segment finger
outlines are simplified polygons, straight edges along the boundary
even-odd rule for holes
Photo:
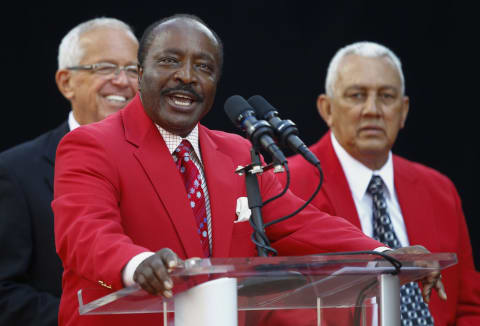
[[[425,302],[428,303],[430,300],[431,293],[434,286],[435,286],[441,275],[439,271],[435,271],[428,274],[427,277],[422,280],[423,286],[422,296],[423,296]]]
[[[422,291],[422,295],[424,302],[428,303],[430,300],[431,292],[434,285],[434,280],[430,278],[427,278],[421,281],[423,286]]]
[[[175,252],[168,248],[163,248],[157,252],[158,255],[162,260],[165,266],[170,270],[171,270],[179,266],[182,262],[182,260],[177,256]]]
[[[148,292],[154,294],[162,293],[166,290],[170,290],[173,285],[172,285],[165,267],[163,263],[162,259],[155,254],[149,257],[142,262],[137,268],[134,274],[134,280],[138,283]]]
[[[438,293],[440,298],[443,300],[447,300],[447,295],[442,281],[440,276],[435,285],[435,287]]]
[[[425,303],[429,303],[431,294],[432,285],[430,284],[425,284],[423,287],[422,292],[422,296]]]
[[[152,261],[151,265],[155,279],[159,281],[158,282],[160,286],[159,291],[170,290],[173,288],[173,283],[169,275],[163,260],[158,257],[158,258]]]
[[[137,274],[137,276],[135,278],[135,282],[140,285],[141,288],[151,294],[155,295],[156,293],[155,289],[152,287],[150,285],[147,281],[146,283],[145,277],[142,275],[144,274]]]
[[[157,294],[162,292],[166,289],[165,282],[170,280],[164,266],[160,259],[156,258],[158,259],[153,259],[150,263],[149,267],[143,270],[143,274],[150,286],[154,288]]]
[[[164,290],[166,291],[162,292],[162,295],[167,298],[171,298],[173,295],[172,291],[168,290]]]

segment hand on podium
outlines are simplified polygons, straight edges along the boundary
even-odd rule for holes
[[[444,300],[447,300],[447,296],[445,291],[444,286],[441,280],[441,275],[440,271],[433,271],[424,278],[420,280],[422,287],[422,297],[427,304],[430,300],[431,293],[433,288],[437,290],[439,297]],[[389,251],[384,252],[394,256],[397,254],[430,254],[431,252],[424,247],[420,245],[414,245],[400,248]],[[419,266],[434,268],[438,267],[438,264],[430,262],[421,262],[416,264]]]
[[[167,298],[172,297],[173,280],[170,277],[170,273],[176,268],[184,266],[184,261],[179,258],[175,252],[168,248],[163,248],[155,253],[155,254],[145,259],[136,269],[133,277],[135,282],[141,286],[141,288],[151,294],[156,295],[160,294]]]

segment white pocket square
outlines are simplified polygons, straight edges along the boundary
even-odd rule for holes
[[[237,200],[236,210],[237,220],[233,223],[244,222],[249,220],[251,215],[251,211],[248,206],[248,201],[247,197],[239,197]]]

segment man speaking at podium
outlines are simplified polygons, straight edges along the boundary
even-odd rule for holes
[[[105,289],[104,295],[136,283],[148,292],[170,297],[173,285],[168,275],[168,269],[173,268],[183,259],[194,257],[244,257],[257,255],[255,246],[250,239],[252,228],[247,222],[234,223],[237,199],[246,196],[244,178],[234,174],[235,168],[250,161],[250,142],[239,136],[209,129],[198,123],[212,107],[223,61],[222,44],[218,36],[197,17],[182,15],[167,18],[155,23],[145,31],[139,46],[139,93],[125,109],[99,123],[76,129],[64,138],[58,148],[55,175],[55,193],[52,205],[55,216],[55,232],[57,251],[64,264],[63,291],[59,316],[60,325],[162,325],[161,314],[82,316],[78,314],[77,291],[81,289]],[[384,245],[368,237],[344,219],[325,214],[309,206],[287,222],[275,224],[266,231],[279,255],[300,255],[339,251],[373,250]],[[288,192],[280,202],[264,207],[262,216],[267,221],[286,215],[302,205],[303,201]],[[272,173],[268,172],[258,177],[262,198],[270,198],[282,191],[282,187]],[[427,282],[427,292],[434,286],[441,287],[437,272]]]

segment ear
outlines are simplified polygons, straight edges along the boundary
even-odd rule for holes
[[[60,69],[56,71],[55,77],[56,83],[58,88],[65,98],[69,100],[70,101],[72,100],[75,94],[72,85],[71,75],[71,71],[64,69]]]
[[[409,98],[408,96],[404,96],[402,100],[402,110],[401,115],[402,113],[400,129],[401,128],[402,129],[405,125],[406,120],[408,115],[409,107]]]
[[[332,126],[332,113],[331,98],[329,98],[326,94],[322,94],[318,96],[317,101],[317,110],[320,115],[327,125],[331,128]]]

